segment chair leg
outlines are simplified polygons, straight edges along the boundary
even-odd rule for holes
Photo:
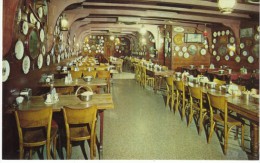
[[[69,141],[67,141],[67,156],[66,154],[67,159],[70,159],[71,158],[70,154],[71,156],[71,145]]]
[[[174,103],[175,99],[174,101],[174,95],[172,95],[171,100],[171,108],[169,109],[173,109],[174,107]]]
[[[210,132],[208,138],[208,144],[209,144],[212,137],[213,132],[214,130],[215,124],[216,123],[211,121],[210,124]]]
[[[56,159],[56,149],[57,139],[58,135],[57,134],[54,138],[53,143],[53,158]]]
[[[50,150],[50,142],[47,142],[46,144],[46,148],[47,158],[49,161],[51,157]]]
[[[183,98],[182,101],[182,115],[181,119],[183,120],[185,116],[185,102]]]
[[[23,159],[24,155],[24,150],[23,145],[19,145],[19,149],[20,151],[19,155],[19,159]]]
[[[30,148],[29,151],[29,159],[32,159],[32,148]]]
[[[170,96],[171,95],[167,94],[166,105],[166,110],[168,106],[169,104]]]
[[[192,104],[191,104],[189,118],[187,127],[189,127],[190,123],[191,124],[194,112],[192,106]]]
[[[229,133],[229,132],[226,125],[225,127],[224,125],[224,155],[228,154],[227,153],[228,137]]]

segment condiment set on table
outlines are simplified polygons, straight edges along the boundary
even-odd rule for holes
[[[55,87],[54,89],[52,84],[51,86],[50,93],[48,93],[45,100],[45,104],[51,104],[55,103],[59,101],[58,92],[57,94]]]

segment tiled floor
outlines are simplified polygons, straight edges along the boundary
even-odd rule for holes
[[[188,128],[187,125],[186,120],[182,121],[179,112],[175,113],[169,110],[169,107],[165,107],[165,97],[160,93],[155,94],[151,88],[144,89],[133,79],[113,79],[113,82],[111,91],[115,107],[114,110],[105,111],[104,126],[104,136],[103,151],[95,159],[114,160],[197,160],[247,160],[248,158],[247,153],[240,148],[240,139],[235,140],[233,135],[229,136],[228,151],[227,155],[224,155],[222,151],[221,145],[216,133],[214,133],[210,144],[207,144],[205,130],[199,137],[194,121]],[[75,146],[72,150],[72,159],[86,159],[83,155],[80,146]],[[246,151],[249,151],[249,131],[248,126],[246,126],[245,141]],[[59,159],[64,159],[66,156],[65,148],[63,148],[62,151],[63,158],[60,154]],[[86,152],[89,157],[89,151],[87,143],[85,143]],[[38,159],[36,155],[34,159]]]

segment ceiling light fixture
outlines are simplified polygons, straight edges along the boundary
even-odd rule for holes
[[[225,14],[229,14],[232,13],[233,9],[237,2],[236,0],[218,0],[218,6],[221,12],[221,13]]]
[[[63,14],[60,22],[60,27],[61,31],[68,31],[68,20],[65,14]]]

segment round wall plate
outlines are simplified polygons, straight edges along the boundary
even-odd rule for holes
[[[42,18],[43,16],[43,9],[44,8],[40,7],[38,9],[38,14],[39,18]]]
[[[238,56],[236,56],[235,60],[238,64],[241,60],[242,59]]]
[[[254,61],[254,58],[251,56],[248,57],[248,62],[251,63],[255,62]]]
[[[201,49],[200,52],[201,55],[206,55],[206,49]]]
[[[22,24],[22,33],[25,35],[29,34],[28,33],[28,28],[29,30],[28,23],[29,22],[24,21]]]
[[[24,46],[21,40],[19,40],[16,42],[15,49],[15,55],[18,60],[21,60],[24,54]]]
[[[50,55],[47,55],[46,63],[48,67],[50,64]]]
[[[183,52],[181,51],[179,51],[178,54],[179,57],[182,57],[183,56]]]
[[[184,58],[189,58],[189,53],[187,52],[184,53]]]
[[[195,55],[197,52],[197,47],[196,46],[192,44],[192,46],[191,44],[188,48],[188,52],[192,55]]]
[[[40,31],[40,38],[41,42],[43,42],[45,37],[44,30],[42,28]]]
[[[187,47],[185,46],[181,48],[183,49],[182,50],[183,52],[187,52]]]
[[[244,43],[240,43],[240,47],[242,50],[245,46],[245,44]]]
[[[44,56],[46,52],[45,46],[43,45],[41,50],[43,55]]]
[[[220,61],[220,56],[216,56],[216,60],[219,61]]]
[[[27,74],[29,72],[30,68],[30,58],[27,56],[25,56],[23,60],[22,67],[24,74]]]
[[[7,60],[3,60],[2,63],[2,82],[5,82],[8,78],[10,74],[10,66],[8,61]]]
[[[39,54],[37,64],[38,68],[41,69],[43,64],[43,55],[41,54]]]

